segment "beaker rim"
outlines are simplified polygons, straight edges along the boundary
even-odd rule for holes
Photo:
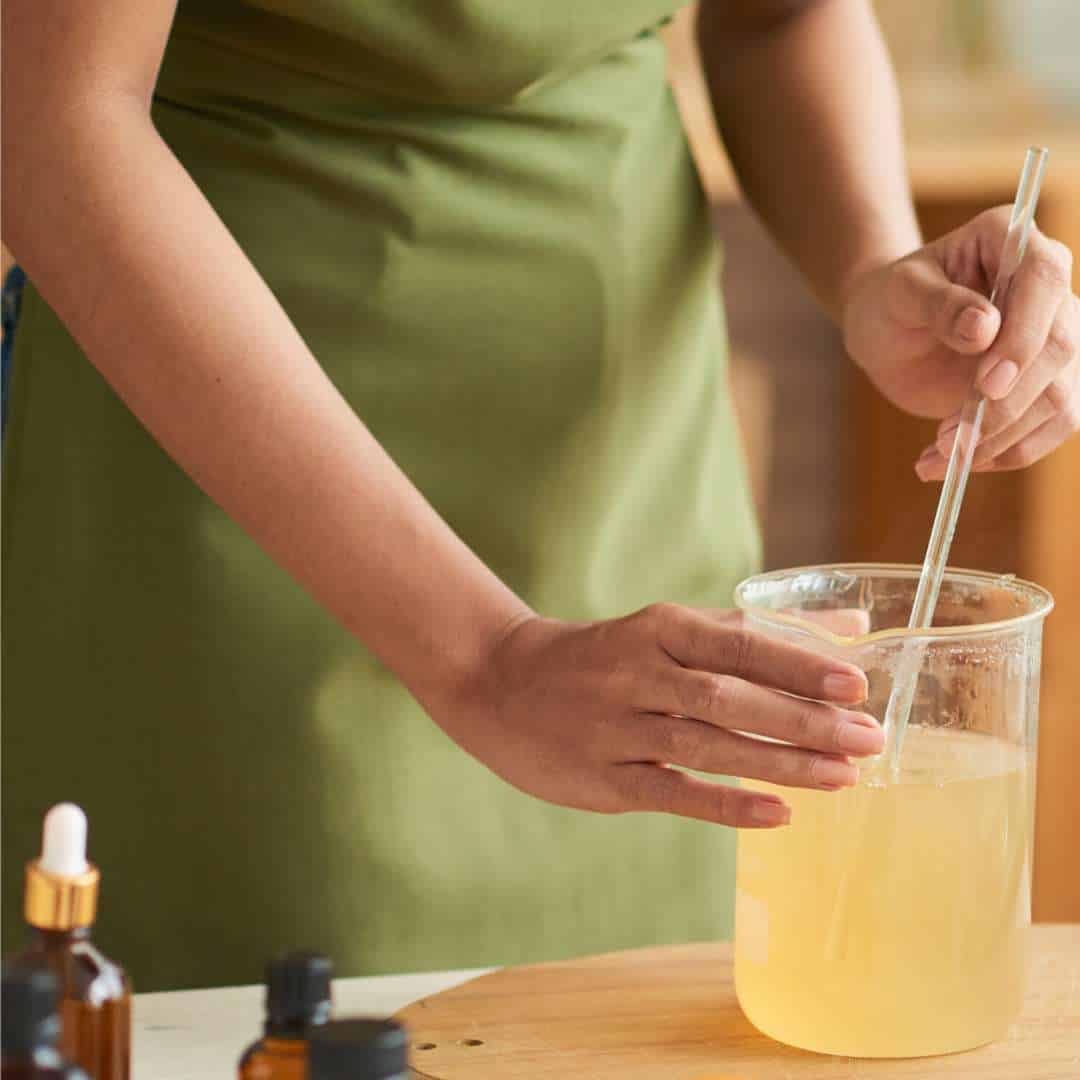
[[[1054,607],[1054,598],[1047,589],[1011,574],[1002,574],[956,567],[946,568],[943,582],[992,585],[1022,593],[1030,602],[1030,610],[1006,619],[968,625],[935,627],[916,630],[904,626],[888,628],[850,636],[837,634],[818,623],[792,614],[755,605],[746,596],[749,587],[806,573],[849,573],[860,575],[918,579],[922,569],[919,564],[851,562],[847,563],[815,564],[777,569],[746,577],[735,588],[735,603],[740,610],[768,622],[796,627],[824,640],[846,647],[895,639],[931,641],[993,634],[1044,619]]]

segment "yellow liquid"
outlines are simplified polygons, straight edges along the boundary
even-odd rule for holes
[[[784,829],[740,832],[738,852],[735,963],[736,990],[743,1011],[760,1031],[782,1042],[819,1052],[864,1057],[910,1057],[960,1051],[1001,1038],[1021,1007],[1024,985],[1029,898],[1033,766],[1023,749],[983,735],[910,727],[906,736],[902,774],[893,782],[862,781],[858,787],[836,794],[749,784],[781,794],[792,807],[792,823]]]

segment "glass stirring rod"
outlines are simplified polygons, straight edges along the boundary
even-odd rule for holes
[[[986,399],[973,387],[963,405],[908,624],[909,631],[931,627],[938,596],[981,428],[986,405]],[[1023,257],[1028,241],[1048,155],[1047,148],[1028,147],[990,300],[1001,310],[1011,280]],[[917,643],[909,643],[900,657],[885,715],[886,755],[894,777],[898,769],[903,739],[912,706],[924,649]]]

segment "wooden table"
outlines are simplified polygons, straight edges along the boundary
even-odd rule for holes
[[[247,986],[222,989],[168,992],[136,995],[134,1003],[133,1044],[133,1080],[232,1080],[236,1075],[236,1063],[243,1049],[262,1031],[264,988]],[[336,1015],[388,1016],[416,1001],[458,985],[486,972],[482,969],[449,972],[383,976],[335,980],[334,993]]]
[[[1080,924],[1036,927],[1034,968],[1024,1013],[1008,1040],[971,1052],[947,1057],[901,1061],[866,1061],[802,1053],[761,1037],[739,1012],[731,984],[731,951],[728,945],[675,946],[489,973],[474,971],[339,980],[335,985],[336,1014],[390,1014],[415,1001],[401,1013],[413,1033],[415,1075],[433,1080],[606,1079],[635,1080],[919,1080],[1080,1080]],[[232,1076],[236,1059],[261,1022],[261,989],[249,988],[142,995],[136,998],[134,1075],[140,1080],[220,1080]]]

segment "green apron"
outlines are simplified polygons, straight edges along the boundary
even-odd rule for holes
[[[658,599],[728,607],[734,582],[755,568],[759,548],[726,387],[724,337],[708,211],[665,78],[665,49],[655,32],[673,2],[505,4],[504,0],[228,0],[181,1],[154,104],[156,125],[253,261],[347,400],[438,511],[487,563],[540,612],[572,620],[616,616]],[[597,816],[548,805],[512,789],[446,739],[398,683],[191,483],[128,413],[31,289],[18,331],[5,462],[3,839],[5,949],[18,939],[21,862],[37,850],[41,814],[54,800],[75,799],[89,811],[91,854],[104,871],[98,937],[146,990],[255,981],[272,952],[300,944],[329,951],[343,975],[504,964],[728,933],[734,839],[729,830],[661,815]]]

